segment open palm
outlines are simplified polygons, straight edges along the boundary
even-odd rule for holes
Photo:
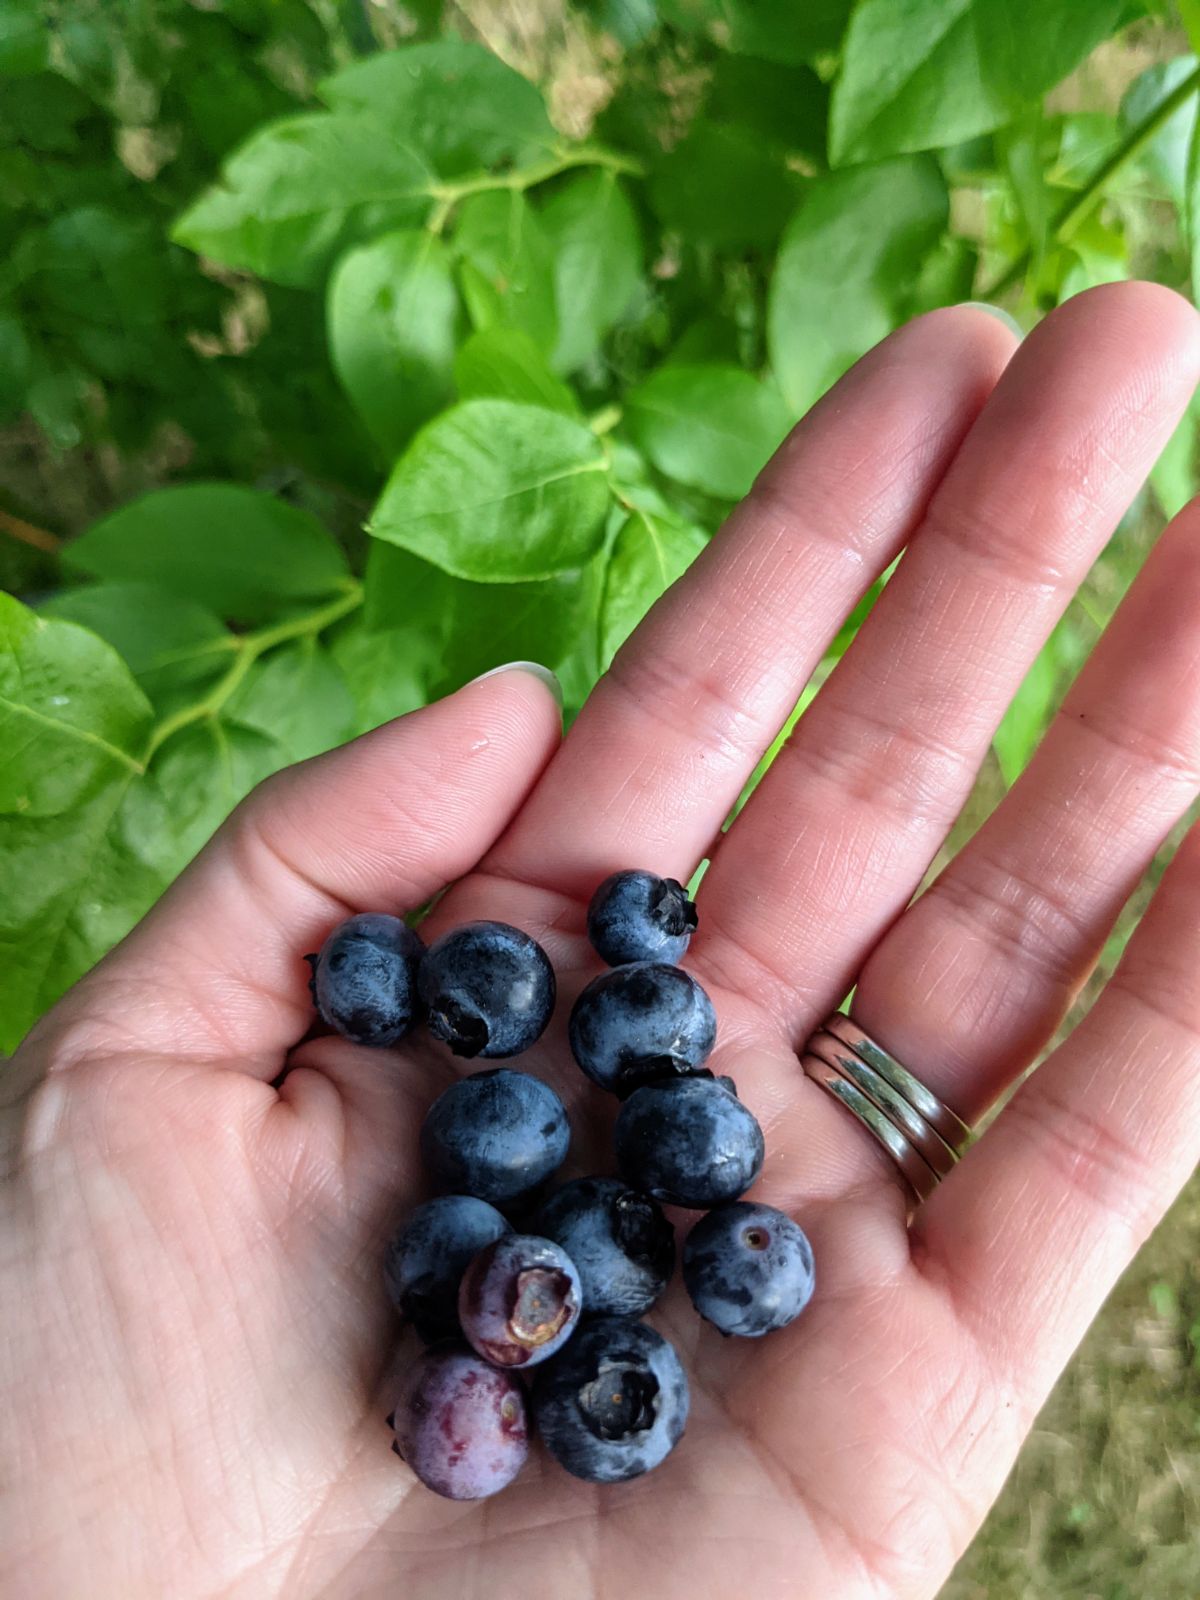
[[[911,907],[1021,677],[1181,415],[1200,371],[1200,323],[1183,301],[1147,285],[1094,290],[1059,309],[1018,351],[1001,322],[966,308],[914,321],[864,360],[794,433],[720,536],[630,640],[560,748],[558,710],[536,675],[511,669],[267,783],[247,802],[146,921],[42,1022],[5,1073],[2,1295],[9,1327],[1,1357],[10,1442],[0,1585],[10,1597],[272,1596],[779,1597],[933,1597],[990,1505],[1042,1400],[1099,1303],[1200,1154],[1200,840],[1185,842],[1106,994],[915,1217],[887,1157],[798,1067],[803,1039],[857,981],[856,1016],[971,1122],[1024,1072],[1054,1032],[1133,887],[1200,784],[1200,513],[1188,512],[1166,533],[1023,778],[979,833]],[[312,1037],[302,955],[351,909],[410,909],[453,882],[429,920],[434,931],[480,915],[514,922],[544,942],[561,976],[558,1015],[526,1065],[562,1090],[576,1131],[572,1170],[608,1170],[610,1106],[568,1060],[564,1014],[595,966],[582,933],[586,898],[608,871],[633,864],[685,878],[709,855],[689,965],[712,992],[721,1026],[715,1070],[730,1073],[766,1131],[768,1157],[756,1194],[798,1217],[815,1244],[819,1290],[801,1321],[764,1341],[721,1340],[674,1287],[652,1318],[679,1347],[692,1382],[693,1413],[682,1445],[656,1474],[606,1489],[578,1483],[538,1456],[499,1499],[469,1506],[437,1500],[389,1452],[388,1393],[404,1349],[380,1279],[386,1233],[422,1192],[415,1131],[456,1064],[434,1044],[378,1053]],[[865,626],[731,830],[720,825],[844,617],[904,546],[907,551]]]

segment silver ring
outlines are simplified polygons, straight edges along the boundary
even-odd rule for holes
[[[901,1063],[846,1016],[838,1012],[824,1022],[808,1041],[800,1061],[806,1073],[851,1112],[892,1158],[917,1200],[922,1202],[955,1165],[970,1138],[970,1128]]]

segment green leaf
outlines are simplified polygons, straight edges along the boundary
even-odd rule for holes
[[[554,347],[558,334],[553,252],[537,216],[521,192],[510,190],[481,193],[468,199],[462,206],[454,243],[463,260],[462,289],[476,328],[504,325],[519,328],[547,352]]]
[[[559,334],[554,353],[554,365],[562,372],[573,372],[596,352],[603,338],[628,309],[641,284],[642,244],[636,217],[614,172],[605,168],[571,177],[551,198],[541,212],[542,225],[552,247]]]
[[[49,36],[40,16],[39,0],[6,0],[0,12],[0,76],[15,77],[30,75],[38,72],[47,64]]]
[[[343,743],[357,732],[357,712],[353,695],[327,650],[314,638],[310,637],[273,651],[254,665],[223,709],[226,720],[254,729],[277,742],[289,763],[302,761]]]
[[[722,247],[771,244],[777,237],[800,192],[800,181],[784,164],[782,151],[766,145],[748,129],[700,121],[677,147],[661,159],[651,177],[649,198],[662,221],[691,239]]]
[[[6,754],[0,770],[0,814],[54,816],[79,803],[98,785],[141,772],[140,756],[150,724],[150,707],[118,656],[99,637],[71,623],[42,620],[7,594],[0,593],[0,742]]]
[[[460,398],[494,397],[578,415],[579,405],[571,389],[551,372],[546,356],[526,334],[515,328],[495,327],[472,334],[460,348],[454,360],[454,376]]]
[[[1196,95],[1192,95],[1161,126],[1139,157],[1139,165],[1156,187],[1179,206],[1184,204],[1187,185],[1188,154],[1195,134],[1198,111]],[[1199,65],[1196,55],[1185,55],[1150,67],[1136,78],[1120,102],[1119,127],[1127,135],[1152,116],[1157,108]]]
[[[102,519],[69,546],[64,555],[71,565],[102,580],[153,582],[210,608],[224,618],[251,623],[275,618],[292,602],[331,594],[347,581],[347,568],[341,551],[315,518],[264,492],[230,484],[209,483],[154,490]]]
[[[558,140],[537,87],[478,44],[448,38],[382,53],[351,65],[326,80],[318,90],[325,103],[339,112],[364,112],[383,125],[389,137],[410,145],[444,178],[512,162],[519,166],[543,157]]]
[[[740,368],[730,365],[672,365],[661,368],[627,396],[626,419],[633,439],[661,472],[679,481],[723,499],[734,500],[747,493],[757,474],[787,433],[792,417],[777,392]]]
[[[150,707],[116,653],[95,635],[73,624],[41,619],[9,596],[0,593],[0,743],[6,754],[0,770],[0,1049],[11,1050],[40,1013],[145,909],[167,880],[159,843],[170,832],[165,817],[155,811],[155,796],[143,794],[141,760],[151,721]]]
[[[945,230],[949,211],[946,185],[935,162],[929,157],[915,157],[836,172],[815,181],[785,231],[771,283],[768,307],[768,350],[785,396],[797,413],[805,411],[849,366],[890,331],[902,317],[907,289]]]
[[[1150,484],[1166,518],[1174,517],[1196,494],[1200,486],[1200,476],[1197,446],[1200,435],[1200,410],[1194,398],[1150,474]]]
[[[841,74],[834,89],[830,130],[831,158],[839,165],[952,144],[999,127],[1071,72],[1099,41],[1113,31],[1124,4],[1121,0],[858,0],[846,36]]]
[[[837,48],[854,0],[763,0],[660,0],[663,18],[688,31],[703,31],[730,50],[788,64],[798,64]]]
[[[119,653],[144,691],[152,700],[183,685],[202,683],[218,675],[230,662],[236,643],[215,613],[192,599],[151,583],[100,583],[60,592],[39,606],[41,616],[77,623],[99,635]]]
[[[176,835],[176,871],[181,870],[207,841],[245,795],[261,781],[288,763],[283,747],[262,730],[240,726],[221,717],[212,717],[188,726],[169,739],[151,764],[153,777],[168,805]]]
[[[829,95],[828,87],[809,66],[786,66],[746,55],[722,54],[716,59],[705,114],[717,123],[737,123],[759,138],[788,151],[795,151],[824,162]]]
[[[606,666],[655,601],[683,574],[708,541],[703,530],[675,515],[663,504],[660,508],[634,507],[618,532],[607,569],[600,618],[601,665]]]
[[[598,26],[610,33],[627,49],[640,44],[653,33],[658,24],[657,0],[582,0],[583,9],[593,15]]]
[[[396,455],[418,427],[446,404],[452,394],[452,374],[459,303],[444,245],[426,231],[403,231],[388,235],[341,258],[331,278],[328,297],[328,328],[331,359],[341,382],[389,459]]]
[[[172,237],[178,242],[225,265],[244,268],[281,283],[303,287],[318,285],[332,260],[347,247],[394,229],[420,224],[428,211],[432,176],[423,159],[407,145],[383,135],[374,118],[315,114],[292,118],[260,129],[224,163],[220,181],[204,193],[176,222]]]
[[[428,683],[432,672],[441,668],[428,635],[417,628],[396,626],[374,630],[358,619],[335,638],[330,652],[354,699],[357,731],[363,733],[422,706],[429,698]],[[380,556],[411,562],[417,559],[378,543],[369,555],[369,573]]]
[[[547,577],[582,565],[599,550],[608,498],[603,449],[584,425],[553,411],[500,400],[468,400],[438,417],[417,435],[395,468],[367,528],[377,538],[404,547],[453,575],[484,582],[507,583]]]
[[[474,583],[455,578],[407,552],[380,544],[371,550],[366,577],[367,605],[365,623],[368,627],[397,629],[407,623],[408,649],[419,662],[430,698],[446,694],[493,667],[514,660],[537,660],[553,669],[574,650],[582,635],[594,634],[598,587],[592,579],[600,562],[538,582],[505,584]],[[418,623],[423,625],[418,636],[408,631]]]

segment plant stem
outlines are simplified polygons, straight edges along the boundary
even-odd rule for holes
[[[230,666],[203,699],[182,708],[165,718],[152,729],[142,764],[144,770],[155,754],[167,740],[184,728],[202,720],[216,717],[235,692],[259,657],[279,644],[302,638],[312,638],[359,607],[363,600],[362,584],[353,579],[340,596],[313,610],[246,634],[236,640],[236,656]]]
[[[14,538],[35,548],[51,554],[55,553],[60,549],[62,541],[58,536],[0,509],[0,528]]]
[[[1050,232],[1056,242],[1065,243],[1084,221],[1101,198],[1110,181],[1142,151],[1164,125],[1200,88],[1200,67],[1185,79],[1142,120],[1100,166],[1080,191],[1069,200],[1052,222]],[[1026,272],[1032,260],[1032,248],[1027,248],[1007,266],[998,278],[982,292],[982,299],[994,300],[1016,284]]]
[[[430,185],[426,192],[439,203],[439,209],[451,206],[462,198],[478,193],[504,189],[521,191],[535,186],[569,170],[587,166],[601,167],[616,173],[639,175],[643,172],[640,164],[628,157],[595,146],[581,146],[576,149],[564,151],[540,164],[497,174],[484,173],[458,181]]]

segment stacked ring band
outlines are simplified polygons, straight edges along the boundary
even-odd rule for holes
[[[835,1012],[809,1039],[802,1057],[804,1071],[850,1111],[892,1157],[918,1201],[923,1201],[954,1166],[971,1135],[968,1126],[893,1056],[847,1016]]]

